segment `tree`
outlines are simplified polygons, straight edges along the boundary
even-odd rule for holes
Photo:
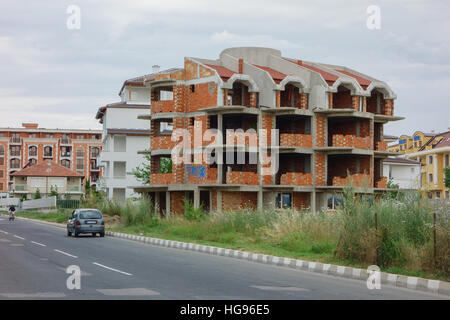
[[[51,197],[54,196],[58,199],[59,199],[59,195],[57,190],[57,186],[53,187],[52,185],[51,187],[49,196]]]
[[[144,184],[150,184],[150,156],[149,154],[145,154],[144,158],[144,162],[133,170],[132,170],[131,174],[135,176],[137,180]]]
[[[40,190],[41,189],[37,188],[35,193],[33,197],[33,199],[41,199],[42,197],[40,191]]]
[[[444,180],[445,186],[450,188],[450,167],[446,167],[448,168],[445,168],[445,176]]]
[[[146,154],[144,157],[144,162],[139,166],[134,169],[131,173],[135,176],[137,180],[144,184],[150,184],[150,176],[151,172],[150,159],[150,155]],[[171,173],[172,171],[172,158],[162,157],[160,158],[159,167],[159,173]]]

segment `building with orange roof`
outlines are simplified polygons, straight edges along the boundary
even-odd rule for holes
[[[68,168],[51,161],[50,159],[27,167],[11,174],[13,179],[12,188],[12,192],[16,198],[21,198],[24,196],[29,200],[38,190],[43,197],[49,196],[49,195],[53,189],[59,194],[72,197],[70,198],[79,199],[83,193],[83,183],[84,175],[76,172]]]
[[[299,209],[308,207],[314,210],[330,207],[334,194],[342,192],[345,185],[353,180],[358,192],[376,193],[385,191],[387,178],[382,175],[382,159],[392,154],[386,150],[387,143],[383,139],[383,127],[386,122],[404,119],[394,115],[395,92],[384,82],[343,66],[336,66],[283,57],[277,49],[240,47],[223,50],[217,60],[188,57],[184,58],[184,68],[161,72],[144,80],[144,85],[150,90],[151,110],[138,118],[150,121],[150,140],[151,172],[149,185],[134,187],[135,191],[148,195],[158,210],[168,213],[183,213],[183,200],[191,201],[196,208],[202,206],[205,211],[219,211],[247,207],[260,209],[265,208],[289,207]],[[162,135],[162,125],[169,123],[174,128],[171,136]],[[173,100],[161,100],[163,92],[173,92]],[[228,141],[228,130],[232,132],[232,142]],[[166,166],[167,161],[172,161],[169,173]],[[244,154],[244,159],[239,160],[239,154]],[[244,141],[235,143],[242,136]],[[270,170],[278,165],[277,171]],[[180,144],[184,145],[179,153]],[[239,129],[245,132],[241,136]]]

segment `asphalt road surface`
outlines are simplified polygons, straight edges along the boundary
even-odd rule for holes
[[[385,285],[379,290],[369,290],[364,281],[341,278],[305,271],[296,270],[230,258],[171,248],[161,247],[106,236],[103,238],[86,235],[79,238],[67,237],[66,230],[34,222],[17,219],[13,222],[9,222],[6,216],[0,216],[0,299],[186,299],[193,300],[214,299],[255,299],[259,300],[272,299],[439,299],[447,297]],[[70,265],[77,265],[81,271],[81,288],[69,290],[67,286],[67,280],[71,274],[65,272]]]

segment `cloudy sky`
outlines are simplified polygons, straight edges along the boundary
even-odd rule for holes
[[[396,93],[395,111],[397,115],[406,116],[406,120],[389,124],[385,128],[385,134],[412,133],[416,130],[431,131],[443,131],[450,127],[450,1],[411,0],[385,1],[360,0],[340,1],[291,1],[233,0],[221,1],[199,0],[137,0],[133,1],[98,0],[94,1],[76,0],[5,0],[0,2],[0,127],[17,127],[23,122],[37,122],[44,128],[101,128],[94,118],[98,106],[119,100],[118,92],[124,80],[150,72],[152,65],[157,64],[163,68],[182,67],[185,56],[215,59],[224,48],[236,46],[260,46],[278,48],[287,57],[347,66],[387,82]],[[369,5],[378,5],[381,11],[381,29],[369,30],[365,24],[368,17],[366,10]],[[67,28],[67,7],[76,4],[81,10],[81,29],[72,31]]]

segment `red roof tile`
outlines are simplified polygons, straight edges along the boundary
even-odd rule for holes
[[[355,79],[360,85],[364,90],[371,84],[371,81],[367,79],[363,78],[359,76],[346,71],[335,69],[337,72],[342,73]]]
[[[205,65],[207,66],[217,71],[217,72],[222,79],[222,80],[227,81],[235,72],[225,67],[216,65],[206,64]]]
[[[274,81],[278,84],[286,77],[286,74],[284,74],[269,67],[266,67],[258,65],[253,65],[268,72]]]
[[[73,171],[65,167],[50,161],[46,161],[39,163],[26,168],[12,174],[12,176],[29,176],[50,177],[84,177],[83,175]]]

